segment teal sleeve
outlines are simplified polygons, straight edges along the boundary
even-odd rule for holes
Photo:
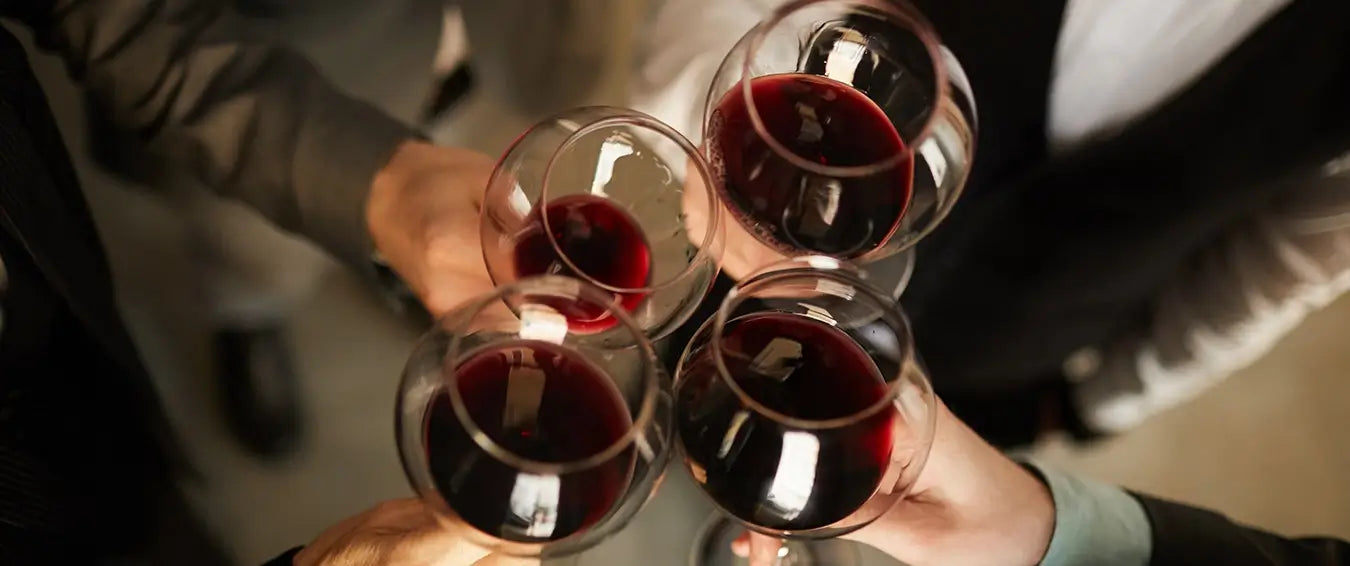
[[[1118,487],[1074,476],[1047,467],[1031,464],[1032,468],[1050,488],[1056,509],[1055,529],[1047,553],[1039,566],[1144,566],[1148,564],[1152,548],[1152,537],[1148,517],[1139,501]]]

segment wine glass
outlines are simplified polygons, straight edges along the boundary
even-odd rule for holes
[[[910,248],[938,225],[958,199],[970,171],[975,145],[976,114],[973,94],[959,64],[918,10],[901,0],[797,0],[783,5],[745,35],[725,57],[711,84],[705,105],[703,146],[724,204],[738,223],[728,223],[730,246],[758,246],[764,262],[804,254],[821,254],[869,265],[872,281],[882,288],[903,289],[896,279],[912,259],[893,255]]]
[[[642,335],[654,340],[666,335],[687,319],[707,292],[718,273],[718,258],[722,241],[720,215],[692,225],[681,210],[688,203],[710,208],[716,200],[708,171],[695,146],[670,127],[638,111],[609,107],[583,107],[568,111],[532,126],[513,143],[497,164],[487,187],[480,225],[485,262],[495,283],[502,284],[533,275],[557,274],[575,277],[612,293],[614,301],[632,316],[641,334],[622,332],[604,310],[571,309],[568,314],[572,331],[598,333],[615,346]],[[687,175],[703,182],[684,183]]]
[[[906,318],[887,294],[866,285],[846,262],[827,257],[806,257],[769,269],[744,281],[729,293],[714,317],[702,327],[681,357],[676,380],[676,427],[685,462],[694,479],[720,509],[744,527],[726,521],[706,528],[694,548],[691,566],[733,564],[727,544],[746,527],[763,534],[792,540],[779,553],[782,566],[847,565],[837,543],[815,549],[809,540],[835,537],[859,529],[879,517],[906,494],[924,466],[935,430],[936,400],[928,379],[916,356]]]
[[[415,348],[405,368],[397,402],[397,436],[402,464],[412,486],[445,526],[484,548],[515,556],[550,558],[574,555],[621,529],[653,494],[670,456],[673,405],[669,380],[660,367],[652,346],[627,312],[613,301],[613,293],[572,278],[548,276],[524,279],[499,288],[445,315]],[[607,348],[595,333],[579,332],[559,304],[602,311],[616,322],[610,332],[627,333],[625,349]]]

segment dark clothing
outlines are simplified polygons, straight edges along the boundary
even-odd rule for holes
[[[1043,402],[1038,392],[1060,392],[1052,383],[1065,381],[1060,367],[1075,350],[1105,344],[1146,324],[1152,298],[1196,253],[1268,203],[1290,179],[1312,178],[1318,167],[1350,149],[1350,5],[1340,0],[1297,0],[1272,17],[1191,86],[1118,134],[1063,156],[1049,157],[1045,150],[1045,87],[1064,2],[1035,2],[1013,8],[1001,19],[986,19],[987,2],[921,2],[968,72],[981,109],[979,151],[969,189],[943,224],[919,246],[919,266],[903,299],[914,325],[917,344],[934,377],[935,386],[962,418],[976,418],[994,407],[1009,413],[1008,395],[1024,398],[1020,430],[979,428],[982,434],[1000,434],[1002,445],[1031,441]],[[1023,29],[1033,35],[1026,41],[1013,41]]]
[[[20,44],[0,27],[0,249],[10,281],[4,297],[5,329],[0,339],[0,521],[0,564],[94,564],[117,557],[153,556],[156,534],[172,540],[155,546],[191,546],[187,553],[202,564],[223,564],[223,559],[175,490],[173,475],[180,466],[166,419],[117,313],[108,268],[63,144]]]
[[[301,547],[296,547],[286,552],[263,565],[264,566],[292,566],[295,555],[303,548]]]
[[[1214,512],[1146,496],[1135,495],[1142,503],[1151,525],[1152,545],[1151,566],[1189,566],[1210,564],[1228,566],[1319,566],[1350,565],[1350,543],[1340,540],[1325,538],[1288,539],[1266,532],[1241,526]]]
[[[6,268],[14,287],[6,298],[4,354],[0,359],[6,413],[14,417],[2,428],[15,433],[0,445],[0,563],[93,563],[122,556],[148,557],[155,563],[222,563],[222,559],[174,488],[174,478],[187,471],[151,384],[116,311],[109,271],[65,148],[19,42],[0,27],[0,215]],[[272,42],[229,10],[229,3],[206,0],[0,0],[0,17],[15,18],[33,30],[38,45],[58,53],[103,114],[161,159],[174,161],[223,195],[244,201],[284,228],[301,231],[353,266],[366,266],[372,248],[364,224],[364,202],[374,175],[399,143],[414,136],[409,127],[330,86],[303,57]],[[150,553],[177,545],[179,559]]]

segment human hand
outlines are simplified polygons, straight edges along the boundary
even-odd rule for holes
[[[1033,565],[1039,563],[1047,550],[1054,529],[1055,509],[1048,488],[1028,471],[984,441],[939,402],[935,436],[929,458],[910,493],[877,521],[845,537],[874,547],[911,566],[936,564],[965,566],[988,565]],[[739,539],[732,549],[742,556],[752,555],[751,566],[773,566],[778,541],[761,535]]]
[[[714,203],[721,215],[721,239],[716,253],[720,253],[721,270],[735,280],[740,280],[766,266],[787,260],[788,256],[766,245],[744,228],[721,199],[717,198]],[[716,191],[709,192],[702,186],[703,180],[692,164],[686,170],[683,204],[687,234],[705,234],[712,215],[709,202],[703,195],[720,193]]]
[[[422,502],[415,499],[398,499],[384,502],[361,514],[347,519],[326,530],[296,555],[293,561],[294,566],[518,566],[537,565],[539,560],[510,557],[494,554],[472,543],[451,527],[438,522]]]
[[[434,316],[438,317],[467,299],[489,292],[494,286],[484,263],[479,228],[479,216],[485,190],[495,162],[487,156],[461,148],[443,147],[411,140],[403,143],[376,177],[367,201],[367,226],[377,249]]]

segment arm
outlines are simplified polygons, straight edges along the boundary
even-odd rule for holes
[[[1153,543],[1151,566],[1179,566],[1195,564],[1223,564],[1233,566],[1341,566],[1350,565],[1350,542],[1328,538],[1291,539],[1235,524],[1223,516],[1213,512],[1136,494],[1148,515]]]
[[[1227,566],[1350,566],[1350,543],[1327,539],[1293,540],[1237,525],[1214,513],[1129,493],[1120,488],[1069,475],[1047,467],[1018,465],[983,440],[939,403],[935,434],[927,462],[904,498],[871,524],[844,537],[868,544],[904,563],[919,566],[934,564],[966,566],[1001,565],[1026,566],[1168,566],[1221,564]],[[754,545],[741,545],[742,553]]]
[[[334,90],[303,57],[250,33],[245,23],[218,2],[195,0],[0,0],[0,14],[19,18],[33,29],[40,45],[61,54],[73,76],[85,86],[114,123],[144,140],[155,155],[183,164],[215,190],[253,206],[283,228],[307,235],[352,265],[364,266],[371,251],[365,213],[367,196],[376,174],[400,143],[416,134],[408,128],[372,107]]]
[[[1287,190],[1259,216],[1239,225],[1201,253],[1157,294],[1148,326],[1102,350],[1101,365],[1076,387],[1073,400],[1086,426],[1099,432],[1118,432],[1131,428],[1152,414],[1187,401],[1263,355],[1306,317],[1350,289],[1350,172],[1349,156],[1327,166],[1319,180]]]
[[[1290,539],[1236,524],[1214,512],[1138,494],[1129,494],[1117,487],[1086,480],[1045,467],[1036,467],[1037,471],[1050,489],[1055,503],[1055,530],[1045,557],[1039,566],[1111,565],[1120,566],[1177,566],[1199,564],[1222,564],[1232,566],[1332,566],[1350,564],[1350,543],[1326,538]]]
[[[459,0],[470,45],[469,57],[475,74],[494,99],[507,101],[527,116],[537,116],[584,103],[592,97],[600,84],[612,77],[621,52],[614,46],[628,43],[633,32],[628,23],[636,19],[633,14],[643,3],[621,0]]]
[[[672,126],[696,144],[701,142],[704,104],[709,86],[723,58],[742,36],[786,0],[689,0],[678,2],[665,2],[640,37],[637,59],[637,74],[632,87],[632,106],[655,117]]]
[[[261,566],[290,566],[294,564],[294,558],[304,547],[297,547],[289,550],[288,551],[265,563]]]

